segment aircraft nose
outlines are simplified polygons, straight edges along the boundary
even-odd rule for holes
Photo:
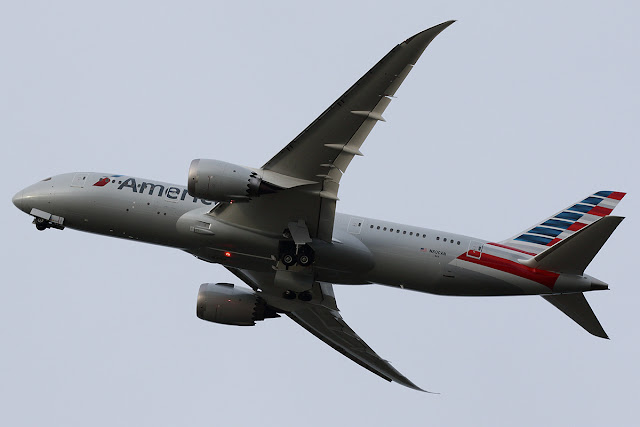
[[[12,201],[15,206],[20,210],[24,210],[23,205],[24,207],[24,195],[23,197],[24,190],[21,190],[13,196]]]
[[[19,209],[28,214],[30,213],[33,208],[39,209],[47,212],[51,212],[53,195],[52,178],[47,179],[36,183],[19,191],[12,199],[13,204]]]

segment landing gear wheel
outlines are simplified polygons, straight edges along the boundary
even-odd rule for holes
[[[302,266],[307,266],[311,264],[311,259],[308,255],[304,254],[300,255],[298,260],[298,264]]]
[[[311,301],[313,297],[310,291],[305,291],[298,294],[298,298],[302,301],[306,302]]]
[[[305,246],[300,247],[298,251],[298,264],[301,266],[306,267],[312,264],[314,260],[314,251],[307,245],[303,245]]]
[[[282,258],[282,261],[285,266],[293,266],[296,262],[297,261],[295,255],[289,254],[284,254]]]
[[[288,290],[283,293],[283,298],[290,300],[292,300],[296,298],[296,294],[294,291]]]
[[[36,218],[35,221],[36,228],[40,231],[43,231],[48,228],[48,225],[46,220],[42,218]]]

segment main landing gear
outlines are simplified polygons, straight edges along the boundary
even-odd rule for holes
[[[296,297],[300,300],[306,302],[310,302],[313,298],[312,294],[309,290],[297,293],[296,292],[291,290],[288,290],[283,293],[283,298],[290,300],[296,299]]]
[[[279,241],[278,253],[277,257],[273,257],[277,264],[273,267],[276,272],[274,284],[282,289],[286,289],[283,293],[283,298],[290,300],[298,299],[305,302],[313,300],[313,295],[310,290],[314,282],[314,271],[311,267],[314,261],[315,256],[314,251],[309,245],[312,241],[308,229],[303,219],[296,222],[289,222],[288,227],[283,232],[284,240]]]
[[[279,259],[286,267],[291,267],[297,264],[302,267],[308,267],[314,262],[314,254],[313,249],[306,244],[304,245],[297,245],[291,241],[281,241],[279,250],[280,254]]]

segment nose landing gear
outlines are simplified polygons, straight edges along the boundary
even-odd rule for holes
[[[33,223],[39,231],[43,231],[49,228],[54,228],[62,230],[65,228],[63,224],[64,222],[64,218],[59,216],[53,215],[35,208],[31,210],[30,214],[34,216]]]

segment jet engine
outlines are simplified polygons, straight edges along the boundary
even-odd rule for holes
[[[253,197],[257,197],[261,195],[278,191],[279,187],[263,180],[257,172],[245,167],[217,160],[203,159],[196,159],[191,162],[188,178],[188,192],[191,196],[213,201],[230,202],[239,202],[248,201]]]
[[[232,284],[226,283],[205,283],[200,286],[197,301],[197,317],[203,320],[224,324],[243,326],[254,326],[256,321],[260,321],[266,318],[271,318],[280,317],[273,308],[267,306],[265,301],[257,295],[254,291],[236,287]]]

